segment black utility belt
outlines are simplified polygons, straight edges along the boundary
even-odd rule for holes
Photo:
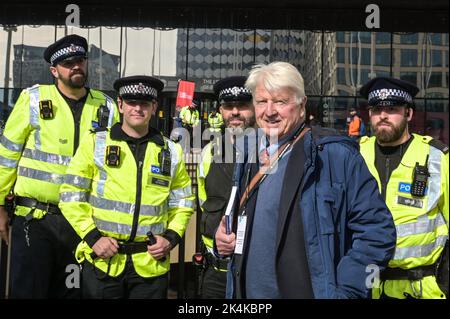
[[[147,247],[148,243],[146,242],[132,242],[128,243],[119,243],[118,253],[123,254],[134,254],[138,253],[147,252]]]
[[[19,196],[15,196],[14,201],[16,206],[21,206],[28,207],[33,209],[37,209],[45,211],[49,214],[59,215],[61,214],[61,210],[59,209],[58,205],[50,203],[44,203],[32,198]]]
[[[410,269],[390,268],[386,268],[381,274],[381,281],[390,280],[410,280],[414,281],[423,279],[424,277],[431,276],[436,274],[436,264],[432,264],[434,265],[422,266]]]

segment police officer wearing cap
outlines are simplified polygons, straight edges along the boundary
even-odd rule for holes
[[[212,132],[221,132],[223,127],[223,119],[221,113],[217,112],[217,109],[215,108],[214,107],[208,116],[208,120],[209,130]]]
[[[373,290],[373,298],[394,298],[403,299],[408,298],[441,299],[448,293],[448,246],[444,249],[448,238],[449,196],[448,189],[449,177],[448,173],[449,167],[448,147],[441,142],[430,137],[411,133],[408,126],[414,115],[413,99],[420,89],[408,82],[394,78],[378,77],[370,81],[360,89],[360,94],[368,100],[371,126],[375,136],[362,138],[360,142],[361,152],[372,174],[377,180],[380,192],[392,214],[397,229],[397,242],[395,254],[386,270],[381,275],[381,285]],[[446,284],[441,284],[438,274],[444,251],[447,251]]]
[[[255,126],[255,118],[251,92],[245,86],[246,76],[234,76],[218,81],[214,86],[214,91],[220,104],[219,110],[226,127],[235,134],[233,140],[230,139],[233,135],[217,134],[215,139],[205,146],[202,152],[202,160],[199,164],[197,173],[198,185],[198,196],[202,211],[200,227],[200,231],[202,238],[202,259],[200,264],[203,268],[200,273],[198,286],[200,298],[225,298],[226,278],[227,260],[215,258],[213,251],[213,236],[225,211],[230,195],[233,182],[234,161],[235,155],[227,159],[226,152],[227,144],[234,144],[235,137],[244,134],[244,130]],[[237,152],[234,146],[232,151]]]
[[[193,198],[190,178],[186,170],[181,147],[163,136],[160,132],[148,125],[157,108],[157,98],[163,88],[163,83],[158,79],[148,76],[131,76],[115,80],[114,87],[119,94],[118,101],[119,110],[123,117],[123,121],[114,125],[111,129],[96,129],[86,136],[68,168],[66,177],[73,176],[79,183],[64,183],[61,187],[61,210],[76,232],[84,240],[77,246],[76,259],[83,264],[82,272],[83,298],[128,298],[132,299],[167,298],[168,272],[170,268],[169,251],[177,245],[183,235],[193,210]]]
[[[77,35],[68,35],[49,46],[44,53],[45,60],[50,63],[50,70],[55,80],[55,85],[36,85],[22,91],[9,117],[3,134],[0,139],[0,237],[8,243],[8,218],[4,207],[6,195],[11,219],[14,215],[12,231],[11,272],[11,285],[10,298],[67,298],[76,296],[80,290],[66,285],[66,269],[68,265],[77,263],[73,257],[73,251],[80,240],[58,209],[59,191],[67,166],[79,145],[80,138],[91,128],[100,126],[107,127],[120,119],[113,100],[101,92],[86,87],[87,75],[87,40]],[[68,176],[67,182],[75,184],[81,182]]]

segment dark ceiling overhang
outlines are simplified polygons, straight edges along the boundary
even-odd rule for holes
[[[431,1],[417,0],[378,1],[344,0],[339,1],[319,0],[274,0],[270,2],[251,0],[149,0],[71,1],[43,1],[35,2],[19,0],[0,4],[0,23],[4,25],[14,24],[39,25],[64,25],[67,14],[65,10],[67,4],[75,2],[81,9],[81,26],[116,26],[178,28],[184,27],[250,29],[256,28],[273,29],[364,31],[413,32],[448,32],[448,0],[435,0]],[[365,12],[366,6],[371,3],[377,4],[380,9],[380,29],[368,29],[364,24],[369,13]]]

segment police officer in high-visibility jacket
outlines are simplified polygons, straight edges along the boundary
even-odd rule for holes
[[[8,241],[8,218],[4,208],[5,196],[12,192],[15,196],[14,202],[9,202],[11,206],[15,205],[15,216],[12,229],[11,274],[11,283],[10,298],[69,298],[78,295],[79,289],[66,286],[67,266],[76,263],[73,252],[80,239],[73,231],[58,209],[59,191],[68,164],[78,147],[80,139],[93,127],[107,127],[118,121],[119,117],[114,101],[102,92],[85,87],[87,79],[87,54],[88,46],[85,38],[75,35],[69,35],[49,46],[44,53],[45,60],[51,64],[50,70],[56,81],[56,85],[36,85],[22,91],[9,117],[3,134],[0,138],[0,206],[0,232],[3,240]],[[67,183],[77,183],[78,181],[68,176]]]
[[[213,237],[223,215],[231,192],[234,167],[236,155],[226,156],[227,144],[234,144],[233,153],[237,153],[236,143],[226,138],[234,138],[245,133],[245,129],[255,126],[255,116],[251,92],[244,85],[246,80],[246,76],[233,76],[221,80],[214,85],[214,91],[220,103],[219,111],[223,118],[226,127],[233,135],[222,134],[219,139],[215,138],[205,146],[202,152],[202,160],[197,169],[198,195],[202,213],[200,227],[203,245],[202,252],[203,257],[202,270],[199,277],[199,294],[201,298],[225,298],[227,260],[216,258],[213,252]]]
[[[158,79],[147,76],[131,76],[115,80],[114,87],[119,93],[118,104],[123,121],[114,125],[110,130],[99,129],[86,136],[69,166],[66,177],[75,179],[77,183],[64,183],[61,187],[61,198],[60,207],[64,215],[83,240],[79,245],[76,252],[76,258],[82,265],[83,298],[167,298],[168,272],[170,268],[169,253],[178,243],[183,235],[193,211],[193,196],[191,188],[191,181],[184,164],[181,147],[165,137],[158,131],[148,125],[157,108],[157,97],[163,88],[163,83]]]
[[[209,130],[212,132],[221,132],[221,131],[223,127],[223,119],[221,113],[217,112],[218,111],[214,108],[208,116],[208,118]]]
[[[398,79],[381,77],[373,79],[361,88],[360,94],[368,100],[370,120],[374,136],[370,138],[364,136],[360,142],[361,152],[371,172],[376,179],[381,193],[394,218],[397,234],[397,242],[395,254],[386,270],[380,274],[381,285],[373,290],[373,297],[378,298],[445,298],[444,287],[436,277],[448,236],[449,214],[449,162],[448,147],[441,142],[430,137],[410,133],[408,125],[414,114],[413,98],[420,90],[411,83]],[[446,271],[448,279],[448,267]]]

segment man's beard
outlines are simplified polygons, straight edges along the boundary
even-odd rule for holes
[[[376,127],[372,127],[375,133],[377,140],[381,143],[391,143],[396,141],[400,139],[402,136],[408,124],[407,117],[405,116],[398,126],[386,121],[380,121],[374,126]],[[385,123],[389,125],[390,125],[390,129],[379,129],[379,124],[381,123]]]
[[[87,79],[87,70],[86,73],[80,71],[72,73],[68,78],[62,77],[60,74],[59,78],[64,85],[71,88],[78,89],[82,88],[85,86]],[[77,74],[81,75],[82,76],[73,77]]]

